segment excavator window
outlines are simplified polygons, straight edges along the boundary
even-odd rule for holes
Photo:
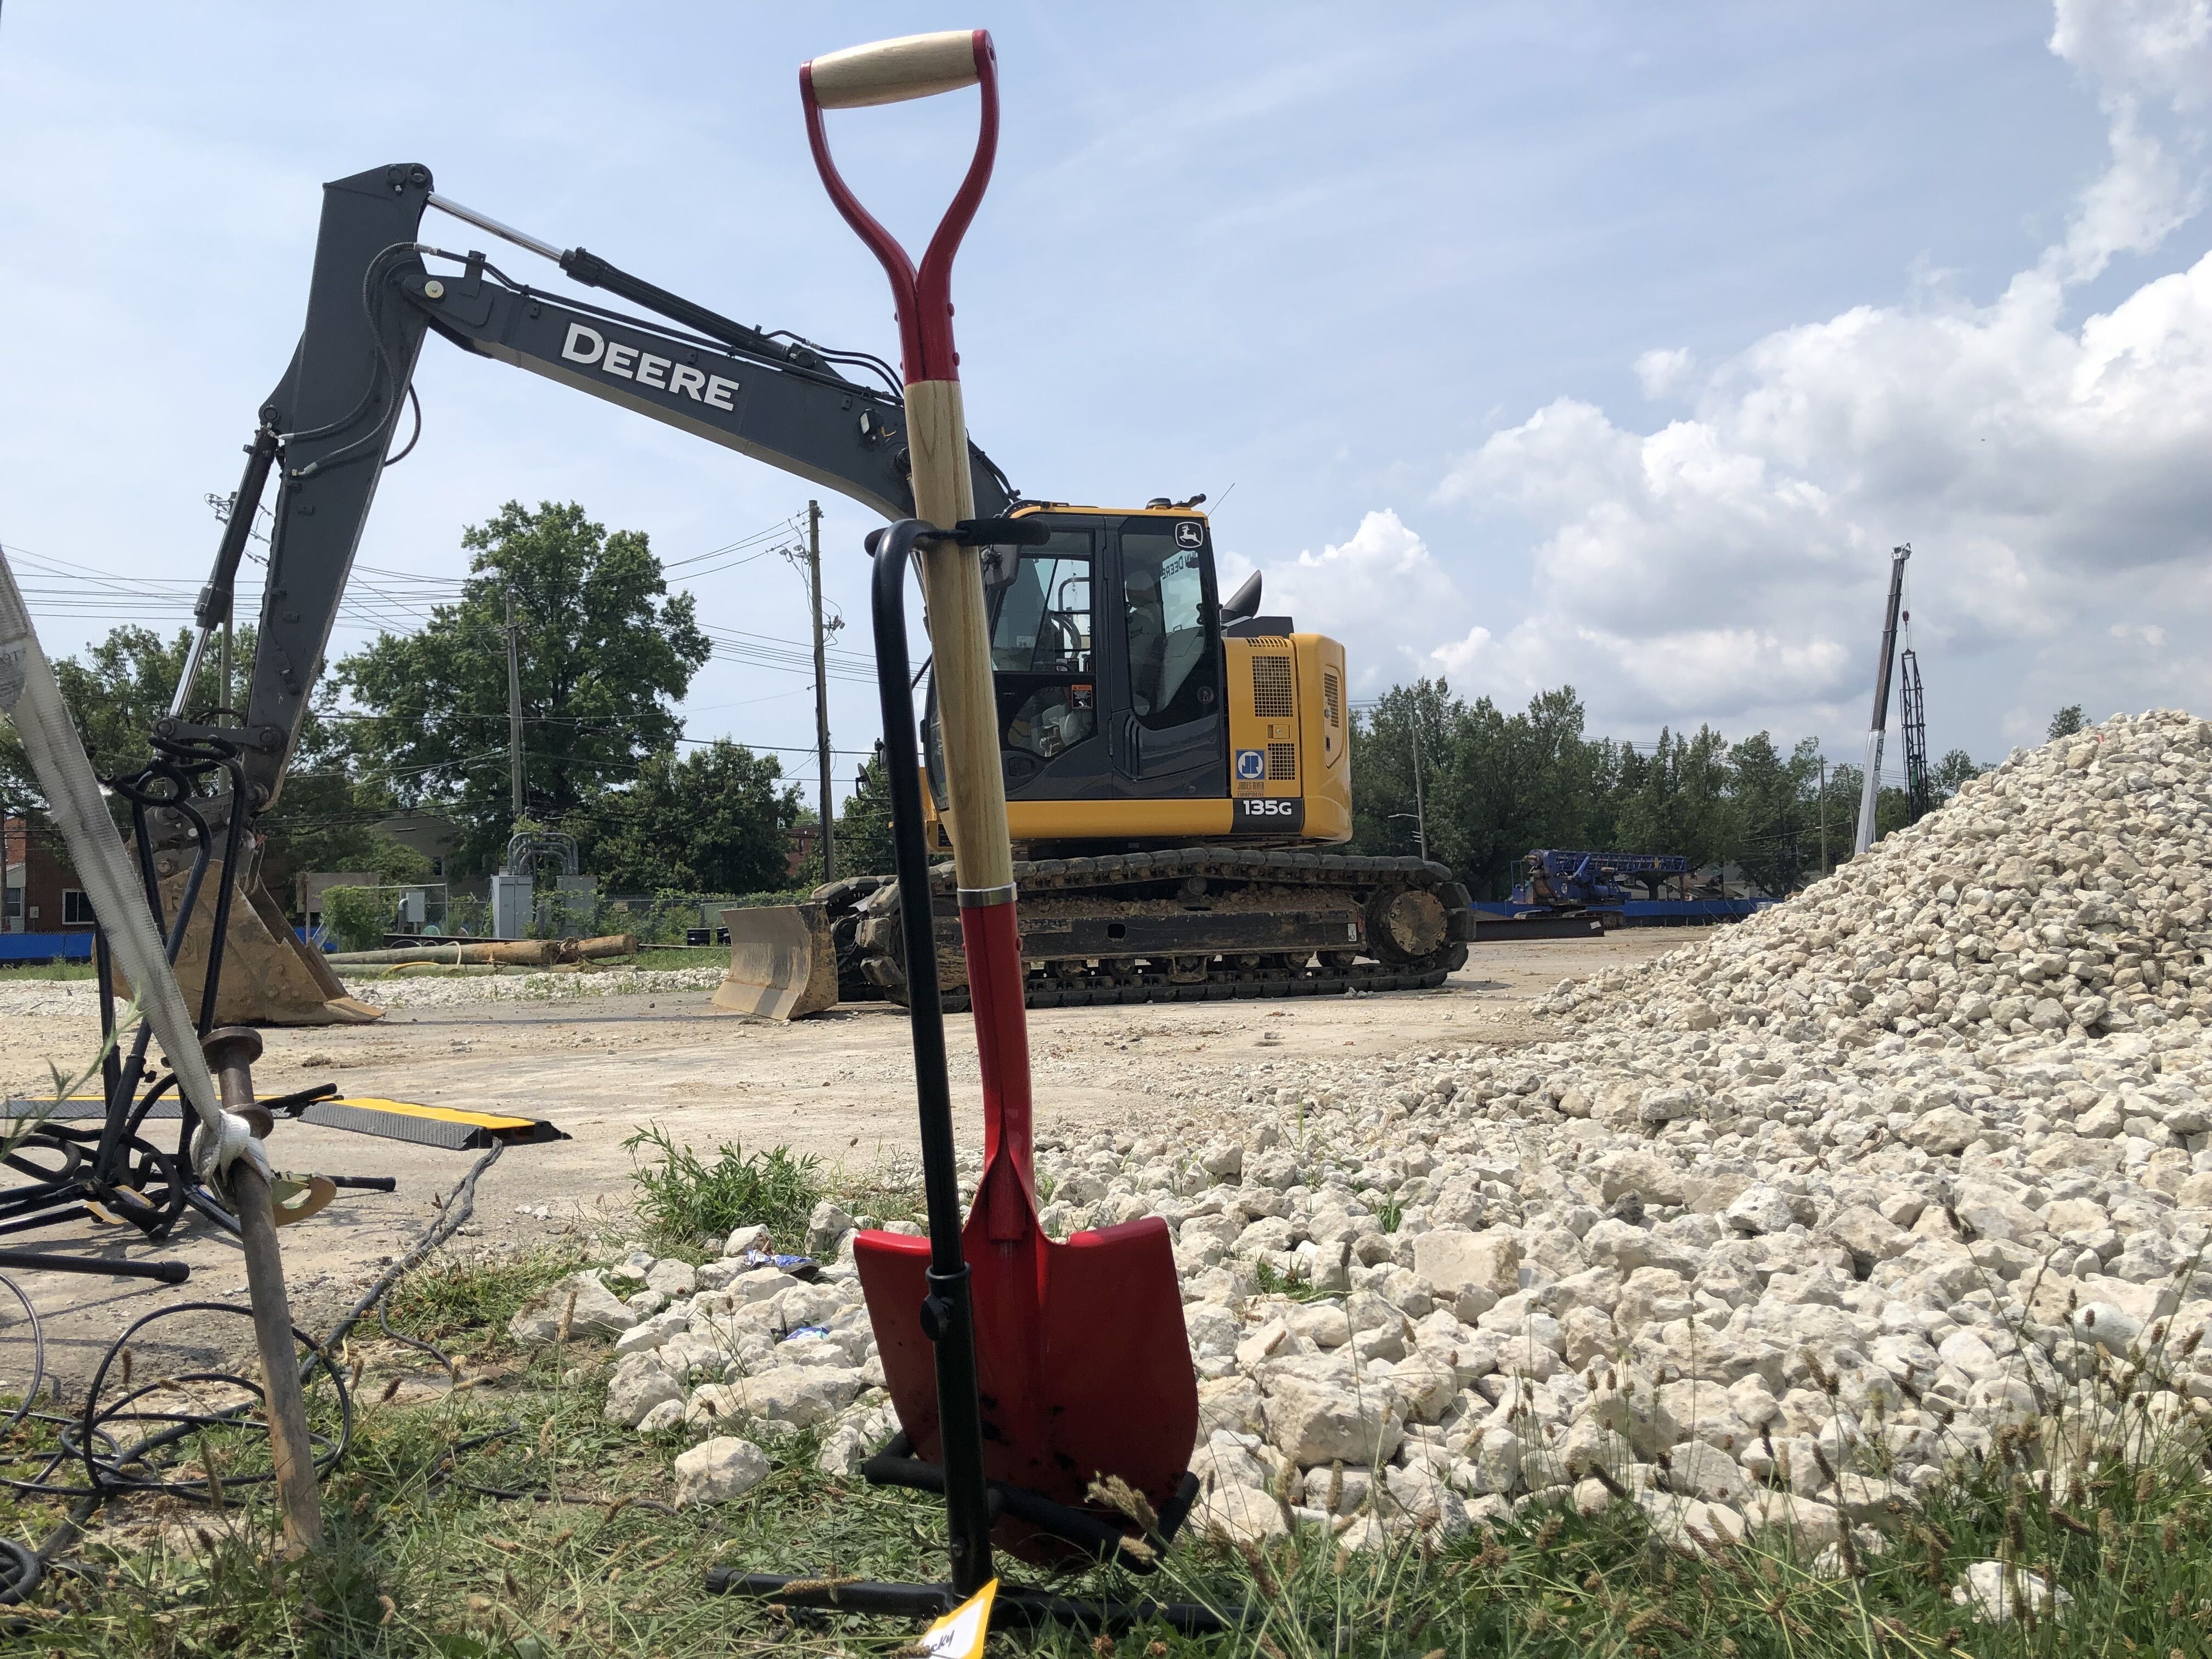
[[[1091,738],[1097,730],[1093,634],[1094,541],[1091,531],[1063,528],[1038,547],[999,550],[1001,559],[1020,556],[1012,578],[994,591],[992,649],[1009,787],[1018,787],[1043,764]]]
[[[1129,519],[1121,530],[1121,575],[1132,702],[1135,714],[1146,726],[1157,730],[1184,726],[1212,714],[1212,686],[1218,676],[1210,672],[1210,649],[1201,546],[1184,544],[1174,521]]]
[[[1091,672],[1092,562],[1091,536],[1085,531],[1057,531],[1044,546],[1020,550],[1020,562],[1012,580],[996,591],[992,650],[994,672],[1019,673],[1087,672]]]

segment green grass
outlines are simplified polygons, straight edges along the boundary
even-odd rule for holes
[[[274,1653],[308,1659],[550,1659],[550,1656],[892,1655],[912,1641],[913,1626],[837,1613],[785,1618],[758,1604],[703,1594],[706,1568],[929,1580],[944,1573],[943,1512],[934,1499],[816,1472],[814,1434],[768,1444],[775,1471],[744,1500],[677,1514],[664,1510],[681,1436],[640,1437],[600,1418],[606,1348],[587,1341],[528,1351],[506,1377],[422,1405],[377,1404],[400,1375],[432,1382],[442,1375],[425,1357],[380,1344],[371,1326],[356,1336],[362,1406],[352,1454],[322,1488],[330,1547],[302,1564],[272,1565],[266,1492],[234,1487],[222,1512],[166,1498],[118,1500],[64,1555],[76,1569],[50,1574],[21,1630],[0,1630],[0,1651],[80,1659],[231,1659]],[[1149,1580],[1102,1571],[1054,1581],[1061,1593],[1139,1594],[1249,1609],[1250,1622],[1231,1636],[1192,1639],[1147,1626],[1105,1645],[1064,1630],[997,1638],[993,1653],[1247,1659],[1384,1659],[1385,1656],[1860,1659],[2212,1654],[2212,1494],[2194,1445],[2137,1469],[2103,1446],[2062,1468],[2051,1501],[2033,1482],[2033,1447],[2008,1437],[1917,1512],[1899,1507],[1884,1519],[1895,1544],[1823,1577],[1775,1537],[1687,1556],[1654,1543],[1639,1507],[1621,1500],[1593,1516],[1545,1512],[1445,1541],[1419,1537],[1389,1550],[1347,1557],[1317,1528],[1254,1547],[1188,1536]],[[443,1264],[410,1278],[392,1304],[394,1328],[477,1357],[499,1349],[512,1307],[569,1263],[543,1253],[512,1263]],[[1948,1598],[1967,1565],[1995,1558],[2041,1571],[2076,1598],[2058,1617],[1985,1626]],[[37,1540],[59,1522],[58,1504],[0,1495],[0,1534]],[[1039,1571],[1002,1559],[1008,1577],[1038,1583]]]
[[[96,968],[92,963],[40,963],[0,964],[0,984],[14,981],[70,981],[90,980],[96,978]]]
[[[559,1371],[579,1353],[537,1355],[521,1393],[471,1392],[432,1407],[368,1407],[347,1465],[324,1486],[330,1548],[302,1565],[270,1566],[266,1501],[258,1498],[237,1531],[199,1509],[173,1511],[183,1535],[163,1548],[124,1506],[72,1553],[89,1571],[52,1579],[19,1651],[93,1659],[191,1659],[252,1654],[538,1659],[555,1654],[696,1659],[728,1654],[891,1655],[912,1640],[912,1626],[834,1613],[786,1620],[760,1605],[702,1593],[706,1568],[930,1580],[944,1573],[942,1511],[933,1499],[816,1473],[811,1434],[769,1446],[776,1472],[744,1501],[675,1514],[610,1498],[666,1499],[676,1437],[646,1439],[600,1421],[596,1384],[562,1387]],[[1149,1581],[1103,1571],[1058,1582],[1062,1593],[1146,1594],[1250,1609],[1250,1624],[1231,1636],[1188,1639],[1157,1626],[1125,1633],[1110,1650],[1068,1631],[1001,1638],[994,1651],[1302,1659],[1396,1656],[1716,1656],[1734,1659],[1826,1659],[1826,1656],[2203,1655],[2212,1589],[2212,1531],[2204,1492],[2191,1472],[2101,1471],[2080,1518],[2092,1539],[2053,1522],[1994,1466],[1933,1505],[1890,1555],[1861,1561],[1861,1575],[1822,1578],[1771,1542],[1692,1558],[1652,1547],[1639,1510],[1624,1502],[1592,1518],[1551,1514],[1443,1542],[1346,1557],[1317,1529],[1245,1550],[1188,1538]],[[1980,1625],[1948,1597],[1966,1565],[2017,1548],[2078,1598],[2062,1617],[2030,1626]],[[55,1511],[10,1500],[0,1523],[16,1536],[43,1536]],[[1008,1577],[1037,1582],[1036,1571],[1002,1559]],[[478,1487],[536,1494],[501,1500]]]
[[[1310,1302],[1329,1298],[1337,1293],[1317,1289],[1306,1273],[1297,1270],[1285,1272],[1262,1260],[1255,1262],[1255,1285],[1259,1294],[1283,1297],[1297,1302]]]
[[[443,1346],[459,1339],[470,1339],[474,1354],[512,1349],[507,1329],[509,1319],[538,1291],[585,1267],[589,1255],[580,1243],[551,1246],[489,1261],[465,1261],[446,1258],[435,1260],[408,1274],[392,1291],[384,1307],[393,1329]],[[365,1330],[375,1328],[373,1316]]]
[[[636,1132],[623,1144],[633,1154],[636,1211],[648,1241],[672,1253],[695,1253],[708,1237],[720,1237],[740,1224],[764,1224],[778,1247],[797,1249],[812,1208],[825,1195],[818,1156],[794,1158],[785,1146],[745,1155],[739,1146],[725,1142],[709,1164],[657,1126]],[[650,1164],[641,1154],[649,1148],[659,1155]]]
[[[647,970],[665,971],[709,967],[726,968],[730,960],[728,945],[696,946],[670,946],[643,945],[634,957],[623,961],[617,965]]]

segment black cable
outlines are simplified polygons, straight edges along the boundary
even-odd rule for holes
[[[38,1584],[43,1575],[43,1563],[39,1554],[17,1540],[0,1538],[0,1605],[21,1604]]]
[[[379,368],[389,363],[374,303],[374,284],[379,267],[392,253],[428,251],[422,243],[401,242],[389,245],[374,256],[365,267],[361,295],[365,317],[368,320]],[[356,404],[341,418],[316,428],[298,429],[282,435],[286,447],[295,441],[332,435],[351,425],[373,402],[377,390],[377,375],[373,370],[369,384]],[[309,476],[304,472],[292,476]]]
[[[386,469],[396,465],[406,458],[419,441],[422,430],[422,417],[417,392],[410,380],[407,390],[409,400],[414,415],[414,428],[407,443],[400,451],[386,459],[381,465]]]

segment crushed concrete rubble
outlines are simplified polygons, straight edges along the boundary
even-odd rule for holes
[[[2054,1462],[2093,1439],[2141,1456],[2201,1449],[2212,1413],[2212,724],[2161,712],[2111,722],[2009,760],[1938,811],[1784,905],[1649,963],[1560,985],[1535,1005],[1559,1025],[1558,1040],[1504,1052],[1470,1048],[1336,1063],[1291,1055],[1256,1061],[1240,1099],[1206,1098],[1191,1079],[1164,1074],[1143,1121],[1037,1147],[1046,1225],[1056,1234],[1158,1214],[1173,1229],[1204,1422],[1194,1465],[1208,1488],[1193,1524],[1240,1540],[1327,1526],[1350,1548],[1382,1545],[1424,1528],[1453,1534],[1530,1504],[1643,1505],[1660,1537],[1680,1547],[1777,1529],[1814,1563],[1869,1549],[1948,1471],[2006,1441]],[[823,1466],[849,1471],[894,1427],[848,1243],[859,1218],[825,1205],[802,1242],[831,1264],[819,1283],[725,1258],[685,1279],[641,1251],[597,1276],[590,1316],[621,1328],[605,1412],[618,1423],[715,1436],[819,1427]],[[2005,1616],[2002,1585],[1961,1586],[1986,1616]],[[2117,1393],[2099,1370],[2114,1358],[2136,1375]],[[545,1329],[544,1305],[517,1316],[518,1335]]]

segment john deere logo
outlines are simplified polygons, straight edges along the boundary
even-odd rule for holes
[[[1176,545],[1182,549],[1197,549],[1203,544],[1204,532],[1202,525],[1194,521],[1182,521],[1176,526],[1175,537]]]

